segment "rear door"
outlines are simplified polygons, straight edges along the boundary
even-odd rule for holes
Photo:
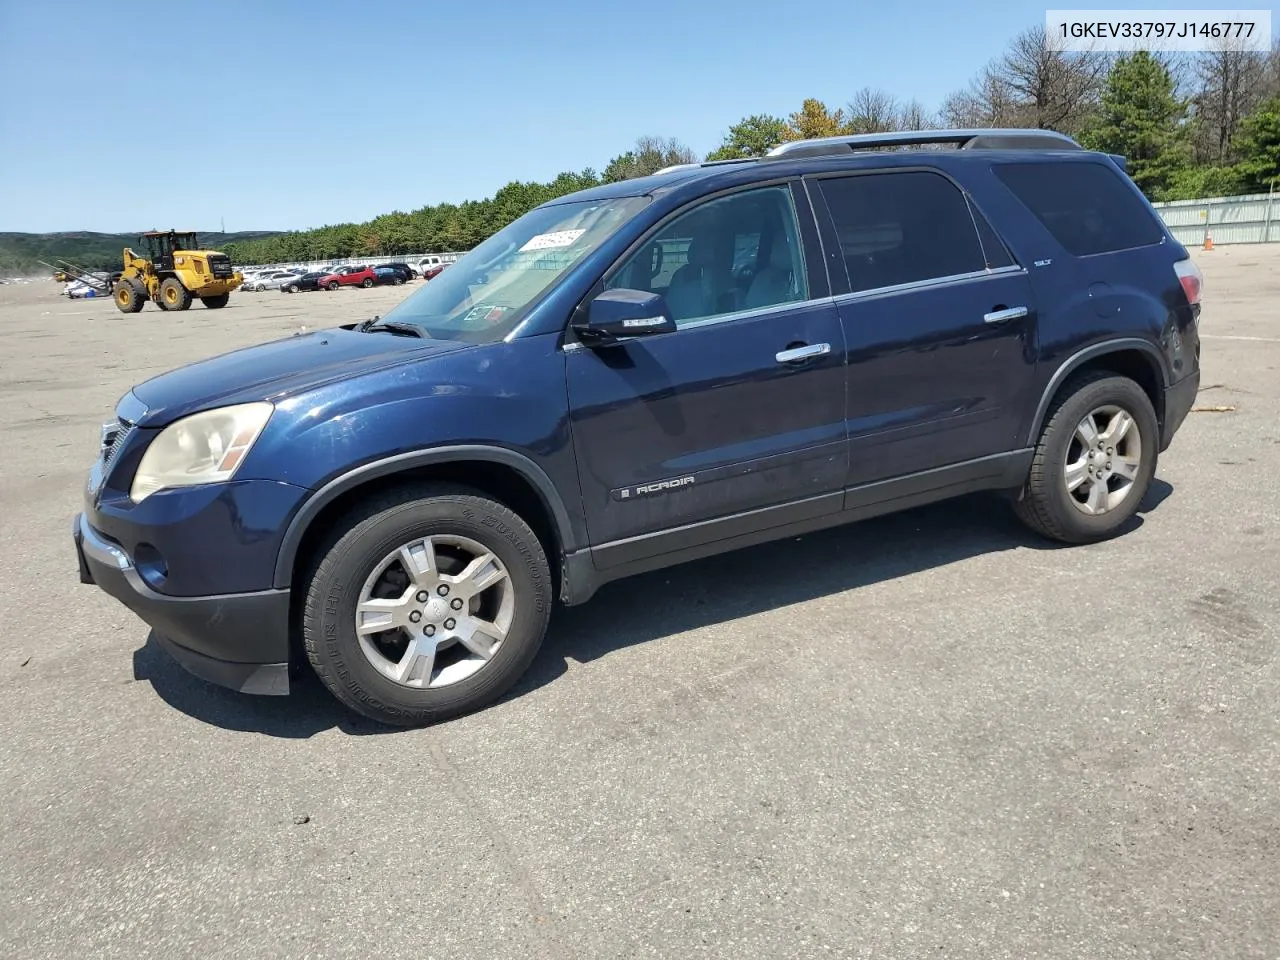
[[[662,222],[607,274],[601,286],[663,293],[678,329],[598,348],[569,343],[566,360],[572,431],[589,534],[599,566],[611,566],[839,510],[846,465],[843,337],[839,316],[828,291],[811,214],[799,183],[751,187],[697,203]]]
[[[1034,376],[1035,303],[1027,271],[1014,260],[982,214],[953,180],[933,169],[900,169],[815,177],[808,182],[816,201],[826,212],[827,248],[837,252],[833,270],[845,273],[845,292],[835,297],[847,339],[850,486],[1004,453],[1018,446],[1018,431]]]

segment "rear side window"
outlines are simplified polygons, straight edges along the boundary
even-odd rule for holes
[[[984,271],[986,265],[983,250],[966,199],[950,181],[940,175],[922,170],[821,179],[821,189],[834,222],[853,292]]]
[[[1077,257],[1155,244],[1163,240],[1163,231],[1153,216],[1118,171],[1106,164],[1089,162],[1046,162],[1022,164],[998,164],[994,169],[997,176],[1040,221],[1067,251]]]

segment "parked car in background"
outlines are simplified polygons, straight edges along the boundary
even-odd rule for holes
[[[392,269],[401,275],[406,282],[410,280],[417,279],[420,275],[418,271],[413,267],[406,263],[400,262],[391,262],[393,263],[382,264],[381,267]]]
[[[403,285],[407,279],[403,273],[385,265],[381,265],[374,268],[375,278],[375,284],[380,285]]]
[[[261,292],[270,289],[280,289],[284,284],[295,281],[302,273],[294,270],[277,270],[258,275],[250,284],[246,282],[245,286],[254,291]]]
[[[348,265],[338,268],[318,281],[321,287],[331,290],[336,290],[341,286],[352,286],[371,287],[378,281],[373,269],[365,265]]]
[[[451,255],[429,255],[419,260],[418,269],[423,279],[429,280],[438,275],[457,258]]]
[[[331,275],[326,271],[313,271],[303,274],[285,283],[281,284],[280,288],[282,292],[291,294],[306,291],[314,291],[320,288],[320,281]]]

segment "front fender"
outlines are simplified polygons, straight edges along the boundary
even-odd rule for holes
[[[577,538],[567,510],[554,484],[544,471],[528,457],[507,448],[482,445],[450,445],[392,456],[362,465],[331,480],[305,501],[289,523],[282,538],[274,574],[274,587],[289,588],[298,549],[309,526],[327,505],[346,492],[372,480],[429,465],[454,462],[481,461],[500,463],[517,471],[535,488],[556,525],[558,538],[567,552],[576,546]]]
[[[565,550],[585,544],[586,535],[580,509],[571,509],[580,497],[570,431],[563,355],[556,347],[556,337],[536,337],[443,354],[335,382],[279,402],[270,422],[243,465],[240,476],[269,478],[306,488],[312,492],[293,519],[277,566],[276,581],[284,584],[290,576],[294,553],[308,522],[332,499],[354,486],[382,476],[435,463],[477,460],[501,464],[519,473],[541,497]]]

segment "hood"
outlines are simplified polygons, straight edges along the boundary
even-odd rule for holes
[[[140,421],[145,426],[161,426],[190,413],[225,405],[263,400],[277,401],[330,383],[432,356],[467,349],[471,344],[448,341],[427,340],[384,333],[362,333],[339,328],[299,335],[242,349],[170,371],[134,387],[133,395],[147,408]]]

